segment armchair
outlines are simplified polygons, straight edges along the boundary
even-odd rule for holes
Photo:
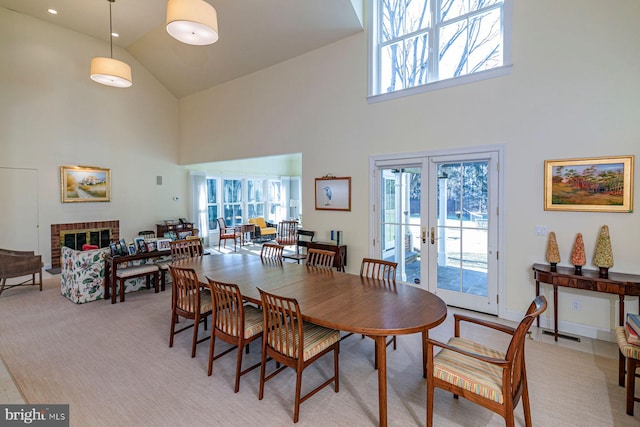
[[[43,264],[41,260],[41,255],[35,255],[33,251],[17,251],[4,249],[0,249],[0,295],[5,288],[9,289],[13,287],[28,284],[34,285],[38,284],[41,292],[42,290],[42,270]],[[31,275],[31,279],[28,279],[20,283],[7,285],[6,282],[8,278],[16,278]],[[39,274],[39,281],[36,283],[35,273]]]
[[[272,240],[276,237],[277,229],[275,225],[265,221],[264,217],[256,217],[254,218],[249,218],[249,223],[255,225],[255,240],[263,241],[267,241]]]

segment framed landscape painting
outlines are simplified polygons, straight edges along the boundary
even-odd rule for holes
[[[110,188],[111,182],[110,173],[110,169],[94,167],[72,166],[60,166],[61,184],[61,199],[63,203],[84,202],[110,202]]]
[[[634,156],[619,156],[615,157],[584,158],[580,159],[545,160],[544,187],[544,210],[581,211],[608,212],[622,212],[629,213],[633,211],[633,180]]]

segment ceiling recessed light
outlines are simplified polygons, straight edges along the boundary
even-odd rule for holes
[[[114,37],[119,37],[119,34],[114,32],[113,32],[110,34]]]
[[[53,15],[57,15],[58,12],[54,9],[50,8],[49,7],[48,12]]]

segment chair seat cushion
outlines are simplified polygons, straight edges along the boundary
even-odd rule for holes
[[[306,361],[312,358],[337,342],[340,341],[340,335],[339,331],[332,329],[319,326],[312,323],[303,322],[304,346],[303,344],[303,360]],[[289,345],[287,349],[282,349],[276,346],[275,350],[290,357],[297,357],[293,350],[293,346]],[[289,332],[289,336],[284,342],[292,342],[291,333]]]
[[[212,298],[211,294],[209,290],[202,290],[200,293],[200,313],[207,313],[212,311]],[[176,304],[178,308],[184,309],[185,305],[182,298],[177,298]]]
[[[502,393],[502,369],[491,364],[443,348],[434,358],[434,367],[433,376],[448,383],[452,384],[500,404],[504,401]],[[453,337],[449,340],[448,345],[476,354],[501,359],[505,359],[505,354],[496,350],[486,347],[464,338],[458,337]]]
[[[245,321],[244,338],[248,339],[263,332],[263,315],[262,311],[251,305],[244,305]],[[238,336],[235,323],[228,328],[223,328],[225,333],[234,336]],[[220,315],[225,316],[224,312],[228,313],[228,308],[222,312],[219,312],[215,315]]]
[[[136,276],[146,274],[150,274],[158,271],[158,266],[154,264],[145,264],[147,265],[142,265],[124,268],[122,269],[118,269],[116,275],[119,278],[124,278]]]
[[[618,326],[616,329],[616,338],[621,352],[626,358],[640,359],[640,346],[635,345],[628,343],[625,332],[625,326]]]

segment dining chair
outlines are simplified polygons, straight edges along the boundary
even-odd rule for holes
[[[268,243],[264,243],[262,246],[260,256],[262,261],[277,261],[282,262],[283,258],[283,252],[284,246],[277,244]]]
[[[298,221],[285,220],[280,222],[278,226],[278,231],[275,241],[280,245],[284,246],[295,245],[296,243],[296,237],[298,229]]]
[[[369,258],[363,258],[360,271],[360,277],[375,279],[391,284],[395,284],[396,276],[397,262],[388,261],[379,259]],[[393,343],[393,350],[397,349],[396,337],[394,334],[386,343],[386,348]],[[378,369],[378,357],[377,348],[376,346],[374,358],[374,365],[375,369]],[[343,336],[342,340],[351,335],[351,333]],[[365,338],[363,334],[361,338]]]
[[[335,252],[319,249],[312,248],[308,250],[306,264],[308,266],[326,268],[330,269],[334,266],[334,262]]]
[[[170,241],[170,260],[159,262],[157,264],[160,270],[160,282],[163,290],[165,289],[166,281],[166,275],[169,270],[169,264],[172,262],[187,258],[192,258],[198,256],[202,256],[204,253],[204,249],[200,240],[195,240],[186,239],[182,240]]]
[[[239,390],[241,376],[259,367],[260,362],[242,371],[242,365],[243,351],[246,346],[247,354],[249,349],[249,343],[261,337],[263,329],[263,312],[254,306],[244,304],[238,285],[219,282],[207,277],[210,291],[213,298],[213,323],[211,331],[208,366],[208,375],[211,376],[213,371],[213,361],[237,348],[236,373],[234,390],[236,394]],[[234,346],[215,356],[215,344],[216,338]]]
[[[287,367],[291,367],[296,370],[296,385],[294,411],[294,423],[298,423],[300,404],[323,388],[333,383],[335,392],[339,392],[339,350],[340,336],[339,331],[323,327],[303,321],[298,302],[293,298],[281,297],[264,291],[258,287],[260,293],[263,311],[263,333],[259,396],[259,400],[263,400],[264,392],[264,384]],[[332,351],[334,358],[334,375],[301,398],[302,377],[304,369],[324,355]],[[267,357],[270,357],[280,364],[275,371],[266,376],[266,367]]]
[[[203,320],[205,331],[207,328],[207,317],[212,314],[212,298],[209,289],[203,289],[198,280],[194,269],[177,267],[170,265],[169,267],[172,278],[172,305],[170,338],[169,347],[173,347],[174,335],[187,329],[193,326],[193,334],[191,358],[195,357],[196,353],[196,345],[209,338],[197,339],[199,324]],[[193,324],[190,324],[176,331],[175,326],[178,320],[178,316],[193,320]]]
[[[427,427],[433,426],[434,391],[436,387],[451,392],[456,399],[461,396],[486,408],[502,416],[505,420],[508,427],[514,427],[514,409],[521,398],[523,403],[525,426],[530,427],[532,424],[525,366],[525,337],[534,320],[547,309],[547,302],[544,296],[537,296],[530,305],[525,316],[516,328],[459,314],[454,314],[455,336],[449,339],[447,344],[428,338],[426,340],[427,372]],[[460,336],[460,324],[466,322],[493,329],[511,335],[511,339],[506,352],[490,348]],[[434,355],[434,347],[443,348],[438,354]]]
[[[217,218],[219,233],[218,250],[220,250],[220,244],[223,240],[225,249],[226,247],[226,241],[230,239],[234,241],[234,253],[236,250],[236,246],[237,240],[241,237],[239,231],[234,227],[228,227],[225,222],[224,218],[220,217]]]
[[[288,259],[295,260],[299,264],[301,260],[305,260],[307,257],[307,243],[312,242],[315,236],[315,231],[299,229],[296,234],[296,245],[294,254],[289,254],[283,255],[283,259]]]

